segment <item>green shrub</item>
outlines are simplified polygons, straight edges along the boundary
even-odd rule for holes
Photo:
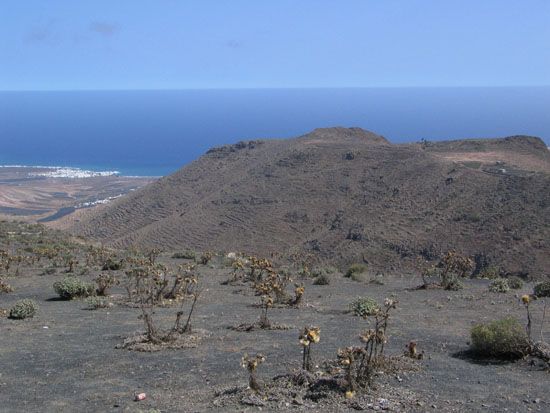
[[[91,296],[93,297],[88,297],[86,301],[88,305],[88,308],[92,310],[111,307],[112,305],[107,298],[103,297],[95,296]]]
[[[172,255],[172,258],[177,259],[194,259],[196,258],[196,254],[195,252],[190,250],[188,250],[181,252],[177,252]]]
[[[506,318],[485,324],[479,324],[473,327],[471,331],[471,350],[482,356],[498,358],[519,358],[527,354],[529,346],[529,341],[524,327],[517,319],[511,318]]]
[[[534,295],[535,295],[540,298],[543,297],[550,297],[550,281],[546,281],[544,282],[538,283],[534,288]]]
[[[508,278],[508,284],[511,289],[519,289],[523,288],[524,284],[523,280],[520,278],[516,276],[511,276],[513,277]]]
[[[509,285],[508,280],[507,280],[503,278],[496,278],[489,286],[489,291],[497,293],[505,293],[509,291],[510,290],[510,286]]]
[[[314,279],[313,284],[316,285],[329,285],[330,283],[330,276],[329,276],[325,274],[320,274]]]
[[[95,292],[95,284],[86,282],[76,277],[69,277],[59,281],[58,281],[53,284],[53,288],[60,297],[64,299],[73,299],[79,297],[87,297],[93,295]]]
[[[456,291],[460,290],[464,288],[464,285],[460,280],[456,279],[451,279],[446,281],[442,284],[445,290]]]
[[[359,264],[353,264],[350,266],[345,274],[345,277],[350,278],[357,280],[354,278],[360,278],[356,276],[358,276],[365,273],[367,271],[367,267],[365,264],[361,264],[357,263]]]
[[[373,315],[377,313],[380,308],[378,304],[374,299],[367,297],[362,297],[357,299],[350,303],[349,308],[351,312],[358,316],[365,317]]]
[[[500,276],[500,272],[498,268],[495,266],[488,266],[481,270],[479,274],[479,278],[494,279],[498,278]]]
[[[17,301],[10,311],[9,317],[13,319],[22,319],[31,318],[35,315],[38,310],[38,306],[34,300],[28,299],[22,299],[24,300]]]

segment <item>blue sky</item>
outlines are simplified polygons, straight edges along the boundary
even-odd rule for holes
[[[536,0],[258,0],[115,0],[76,1],[72,0],[2,0],[0,4],[0,90],[229,88],[282,87],[475,86],[550,85],[550,0]]]

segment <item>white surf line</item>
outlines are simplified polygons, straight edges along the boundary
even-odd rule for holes
[[[34,177],[66,178],[74,179],[81,178],[97,177],[116,176],[120,176],[120,172],[116,170],[106,171],[99,171],[85,170],[80,168],[59,166],[40,166],[32,165],[34,166],[24,165],[0,165],[0,168],[17,168],[40,169],[45,169],[48,171],[36,172],[29,172],[28,175]]]

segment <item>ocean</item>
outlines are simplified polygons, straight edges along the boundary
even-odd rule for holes
[[[383,135],[394,143],[417,141],[421,139],[434,140],[486,137],[500,137],[519,134],[537,136],[550,145],[550,87],[507,87],[503,88],[381,88],[303,89],[185,90],[163,91],[82,91],[0,92],[0,165],[29,165],[63,166],[94,171],[117,171],[126,176],[159,176],[169,174],[202,154],[211,147],[249,139],[294,137],[319,127],[340,126],[358,126]]]

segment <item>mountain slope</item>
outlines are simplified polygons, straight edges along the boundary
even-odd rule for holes
[[[413,260],[418,253],[430,258],[452,247],[478,257],[478,263],[492,262],[507,271],[542,276],[550,263],[550,153],[539,138],[520,137],[486,140],[470,140],[415,144],[393,145],[381,136],[356,128],[321,128],[296,139],[241,142],[209,150],[205,155],[177,172],[114,202],[110,206],[75,224],[72,232],[107,242],[116,246],[159,247],[167,249],[186,248],[242,251],[258,254],[309,252],[324,260],[340,265],[363,260],[376,269],[388,269]]]

